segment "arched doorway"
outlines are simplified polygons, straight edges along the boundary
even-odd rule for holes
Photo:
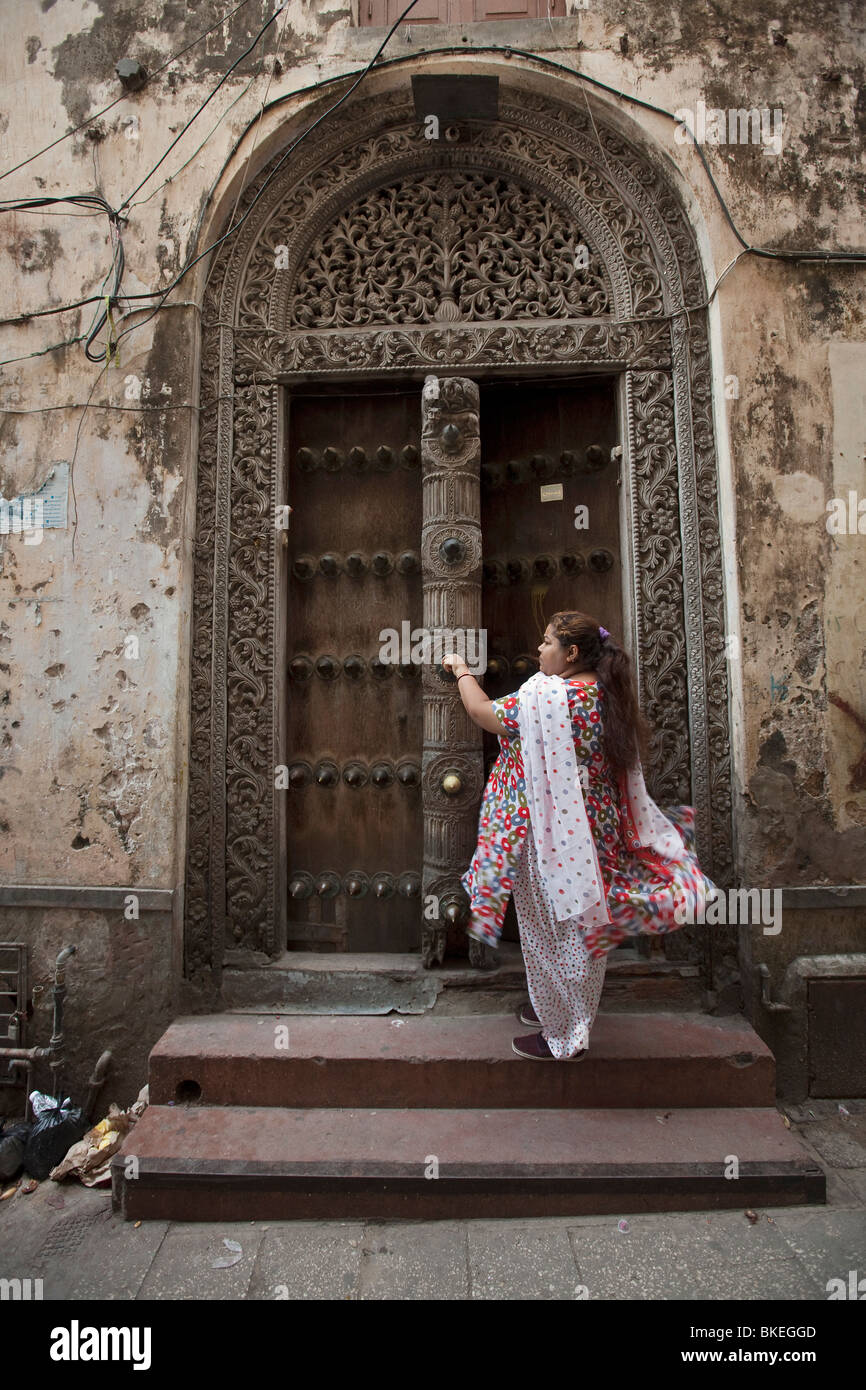
[[[732,845],[728,700],[715,447],[703,276],[693,232],[659,165],[605,121],[603,110],[562,104],[540,94],[504,89],[497,124],[468,127],[454,143],[426,141],[407,90],[350,105],[320,128],[276,174],[277,156],[247,189],[240,207],[257,204],[239,232],[222,247],[208,280],[204,308],[192,660],[192,718],[185,930],[186,973],[220,975],[225,949],[247,947],[274,954],[285,946],[289,873],[286,789],[275,786],[275,771],[293,760],[287,709],[291,552],[273,519],[290,498],[289,400],[394,386],[419,391],[426,375],[468,381],[484,391],[517,375],[543,389],[592,379],[612,392],[621,452],[620,571],[623,630],[637,660],[642,703],[659,734],[650,791],[659,802],[691,801],[696,807],[698,847],[704,867],[719,885],[730,880]],[[700,929],[682,929],[676,947],[701,951]],[[453,410],[472,416],[464,398]]]

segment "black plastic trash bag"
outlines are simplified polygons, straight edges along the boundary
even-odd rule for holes
[[[29,1122],[19,1121],[8,1124],[0,1123],[0,1180],[4,1181],[16,1177],[23,1165],[26,1144],[32,1127]]]
[[[61,1162],[70,1147],[80,1139],[90,1127],[89,1121],[80,1109],[73,1107],[69,1097],[62,1101],[35,1091],[29,1097],[36,1120],[28,1137],[24,1154],[24,1168],[30,1176],[40,1181],[47,1178],[51,1170]]]

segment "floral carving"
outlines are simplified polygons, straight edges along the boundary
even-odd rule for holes
[[[532,318],[591,317],[607,313],[609,300],[601,260],[560,207],[505,179],[474,171],[454,170],[435,175],[414,175],[369,192],[345,209],[319,238],[300,271],[288,307],[287,327],[324,328]]]

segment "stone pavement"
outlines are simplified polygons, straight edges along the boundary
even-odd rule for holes
[[[379,1300],[639,1299],[650,1300],[828,1300],[828,1279],[866,1278],[866,1100],[845,1101],[849,1116],[840,1114],[839,1102],[811,1100],[800,1106],[780,1106],[828,1175],[827,1206],[761,1208],[754,1224],[739,1210],[529,1220],[268,1222],[201,1224],[157,1221],[133,1225],[112,1214],[109,1189],[84,1189],[76,1182],[44,1182],[30,1195],[20,1192],[0,1205],[0,1278],[42,1278],[45,1300],[272,1300],[276,1299]]]

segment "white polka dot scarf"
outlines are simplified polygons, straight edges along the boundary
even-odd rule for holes
[[[519,687],[519,721],[528,806],[539,866],[557,922],[578,918],[582,929],[609,923],[604,886],[579,780],[565,680],[558,676],[547,676],[539,672]],[[627,775],[629,804],[641,846],[647,846],[663,858],[679,858],[683,853],[683,839],[673,823],[666,818],[648,795],[639,762]]]

